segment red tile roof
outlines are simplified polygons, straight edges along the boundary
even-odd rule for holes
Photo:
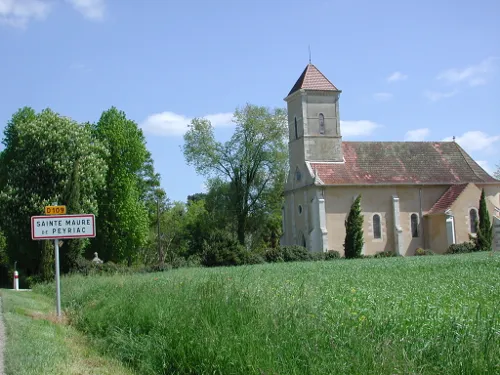
[[[438,214],[443,213],[447,210],[451,208],[452,205],[469,184],[456,184],[458,185],[453,185],[449,187],[446,191],[426,214]]]
[[[309,63],[306,67],[297,81],[291,90],[288,95],[290,95],[296,91],[301,89],[320,90],[335,91],[339,91],[314,65]]]
[[[343,184],[379,184],[383,183],[392,184],[424,183],[447,184],[494,182],[500,182],[492,177],[486,172],[455,142],[343,142],[342,146],[345,163],[310,162],[311,168],[317,171],[318,176],[326,185]]]

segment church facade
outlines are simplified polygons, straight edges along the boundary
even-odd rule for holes
[[[287,103],[289,131],[289,161],[290,169],[285,188],[285,203],[283,207],[283,245],[302,245],[313,251],[337,250],[342,254],[345,235],[344,222],[356,197],[361,193],[361,207],[364,218],[364,255],[371,255],[384,251],[393,251],[402,256],[414,255],[417,248],[430,249],[437,253],[444,253],[451,244],[469,241],[469,234],[474,235],[481,191],[484,187],[489,213],[496,217],[500,211],[500,182],[489,175],[455,142],[346,142],[342,140],[339,112],[339,100],[341,92],[313,64],[308,64],[285,99]]]

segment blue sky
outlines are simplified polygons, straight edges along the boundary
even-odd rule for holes
[[[455,135],[459,143],[491,173],[500,161],[500,29],[498,0],[383,1],[359,0],[344,1],[308,0],[182,0],[0,0],[0,125],[2,129],[15,111],[25,104],[39,110],[48,107],[78,121],[97,121],[101,112],[115,105],[143,128],[163,185],[171,199],[184,201],[188,194],[202,191],[203,179],[185,163],[181,150],[183,132],[190,118],[209,115],[216,127],[218,139],[225,140],[231,135],[231,111],[248,103],[269,106],[285,106],[284,98],[308,62],[308,44],[312,51],[312,61],[342,92],[340,105],[341,129],[345,140],[442,140]]]

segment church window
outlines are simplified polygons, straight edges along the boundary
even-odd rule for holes
[[[301,181],[301,173],[299,168],[297,166],[296,170],[295,175],[297,181]]]
[[[303,208],[300,204],[298,207],[299,216],[301,213],[302,215],[303,209]]]
[[[418,219],[418,215],[414,213],[410,216],[411,226],[412,237],[415,238],[419,237]]]
[[[295,116],[294,121],[294,126],[295,134],[295,138],[298,139],[298,128],[297,119]]]
[[[325,128],[324,117],[323,113],[320,113],[319,116],[319,130],[320,134],[324,134],[325,132]]]
[[[475,208],[471,208],[469,212],[470,224],[470,233],[475,234],[476,234],[477,230],[476,225],[477,227],[478,217],[477,211]]]
[[[381,218],[379,214],[375,214],[374,216],[373,214],[373,237],[376,239],[380,239],[381,237]]]

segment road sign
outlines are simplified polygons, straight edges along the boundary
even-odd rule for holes
[[[31,217],[31,231],[33,240],[65,239],[84,238],[95,237],[95,216],[92,214],[84,214],[80,215],[64,215],[42,216],[35,216]]]
[[[66,206],[46,206],[45,209],[45,214],[48,215],[65,215],[67,211],[66,210]]]

